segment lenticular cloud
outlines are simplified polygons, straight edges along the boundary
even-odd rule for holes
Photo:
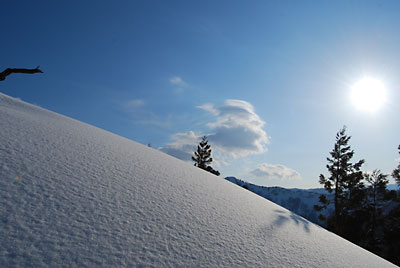
[[[196,149],[196,147],[201,136],[197,135],[192,131],[189,131],[185,133],[177,133],[171,136],[172,142],[168,143],[165,147],[160,147],[159,150],[170,155],[182,160],[187,161],[192,161],[191,157],[192,157],[193,153]]]
[[[269,141],[266,133],[263,128],[266,123],[255,113],[253,105],[248,102],[241,100],[228,99],[223,106],[216,107],[212,104],[205,104],[197,107],[209,112],[216,116],[216,121],[207,124],[212,133],[208,136],[210,141],[223,151],[231,154],[235,156],[244,156],[261,153],[267,151],[266,145]]]
[[[266,123],[255,113],[253,105],[248,102],[241,100],[237,100],[227,99],[224,105],[217,107],[210,103],[207,103],[197,107],[210,113],[215,116],[215,121],[205,124],[210,130],[210,134],[206,134],[212,146],[214,153],[220,153],[227,154],[234,157],[244,157],[251,154],[258,154],[267,151],[268,138],[266,133],[263,128]],[[196,148],[200,138],[203,134],[191,131],[184,133],[177,133],[171,136],[172,142],[159,149],[164,152],[185,161],[191,161],[191,156]]]

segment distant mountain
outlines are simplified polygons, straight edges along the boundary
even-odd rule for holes
[[[324,188],[306,189],[300,189],[294,188],[290,189],[279,187],[270,187],[260,186],[232,177],[226,177],[225,179],[233,183],[243,187],[258,195],[259,195],[311,221],[325,227],[326,223],[319,220],[317,215],[321,214],[313,209],[314,205],[319,204],[319,196],[322,194],[326,195],[328,199],[333,200],[333,194],[329,193]],[[334,210],[333,203],[326,209],[322,213],[325,216],[332,214]]]
[[[286,188],[274,186],[274,187],[259,186],[233,177],[226,177],[225,179],[269,200],[321,226],[326,227],[326,222],[320,221],[317,216],[321,213],[314,210],[314,205],[320,204],[319,201],[319,196],[322,194],[326,195],[328,200],[333,200],[333,193],[330,193],[323,188],[304,189],[292,188]],[[334,207],[332,202],[326,210],[322,211],[322,214],[326,217],[334,213]],[[397,205],[397,202],[387,201],[385,207],[385,213],[387,213]],[[387,188],[389,190],[399,190],[398,185],[394,184],[389,184]]]
[[[398,191],[399,190],[399,186],[396,184],[389,184],[387,187],[388,190],[394,190]]]

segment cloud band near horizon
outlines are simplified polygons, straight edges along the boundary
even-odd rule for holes
[[[301,178],[300,173],[292,169],[281,164],[262,163],[255,169],[249,173],[257,177],[267,179],[278,179],[282,180],[287,179],[291,180],[292,179],[299,179]]]

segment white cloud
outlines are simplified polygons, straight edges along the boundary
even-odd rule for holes
[[[173,142],[167,144],[166,147],[160,147],[159,150],[163,152],[185,161],[191,161],[191,157],[196,149],[200,139],[201,135],[197,135],[192,131],[184,133],[177,133],[171,136],[171,140],[173,140]]]
[[[119,103],[120,107],[127,113],[129,114],[132,120],[132,123],[136,124],[147,125],[152,125],[165,128],[171,127],[173,121],[171,114],[163,114],[162,117],[149,110],[147,106],[145,101],[141,99],[128,99],[130,100],[120,101]]]
[[[215,109],[213,104],[209,103],[205,103],[207,104],[200,105],[195,107],[206,111],[207,111],[215,115],[218,115],[219,114],[218,110]]]
[[[178,76],[173,76],[175,77],[170,78],[170,83],[174,85],[182,86],[186,86],[187,84],[182,78]]]
[[[176,133],[169,138],[174,141],[169,143],[164,147],[157,148],[161,151],[177,158],[184,161],[192,162],[192,157],[197,149],[197,147],[201,139],[205,135],[201,134],[197,134],[193,131],[189,131],[185,133]],[[209,143],[211,146],[212,152],[212,156],[213,160],[211,165],[218,168],[222,166],[226,166],[230,163],[225,159],[225,155],[220,153],[214,149],[214,145],[210,142]]]
[[[123,104],[124,107],[129,109],[130,108],[136,108],[141,107],[145,105],[145,102],[141,99],[130,99],[132,100],[125,101]]]
[[[207,111],[216,116],[216,121],[207,124],[213,133],[207,136],[211,142],[221,150],[230,154],[236,157],[246,156],[252,154],[258,154],[267,151],[266,145],[269,141],[266,133],[263,129],[265,122],[255,113],[254,108],[250,103],[242,100],[236,100],[228,99],[223,106],[217,107],[208,103],[197,107],[206,111]]]
[[[206,134],[212,149],[212,154],[214,159],[220,160],[214,163],[217,166],[228,165],[231,157],[243,157],[252,154],[258,154],[267,151],[266,145],[269,141],[266,133],[263,129],[265,122],[256,114],[252,105],[248,102],[240,100],[226,100],[223,106],[217,107],[210,103],[204,104],[196,107],[210,113],[215,117],[215,121],[206,124],[210,130],[211,134]],[[178,133],[171,136],[172,142],[163,147],[159,148],[162,151],[183,160],[190,161],[194,151],[195,151],[200,139],[204,134],[197,134],[191,130],[185,133]]]
[[[170,77],[169,81],[171,84],[175,86],[174,92],[176,93],[180,93],[184,92],[188,85],[182,78],[178,76],[175,76],[171,78]]]
[[[195,132],[191,131],[189,131],[185,133],[177,133],[171,136],[171,140],[172,139],[175,141],[171,143],[170,144],[170,145],[174,145],[191,144],[197,145],[201,136],[202,135],[196,135]]]
[[[262,164],[261,164],[255,169],[250,172],[253,175],[261,178],[270,179],[299,179],[301,178],[300,174],[296,171],[283,165],[279,164],[264,163]]]

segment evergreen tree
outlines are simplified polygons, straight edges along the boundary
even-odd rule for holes
[[[194,165],[218,176],[220,175],[219,171],[215,170],[210,166],[209,165],[213,160],[211,157],[211,147],[208,143],[207,137],[203,135],[202,139],[197,147],[197,151],[194,152],[195,156],[192,156],[192,160],[196,163]]]
[[[397,205],[386,215],[384,223],[384,246],[383,253],[382,257],[390,261],[399,266],[400,266],[400,205]]]
[[[384,243],[385,241],[384,257],[395,264],[400,265],[400,208],[399,199],[397,199],[397,204],[388,214],[385,218],[384,225]],[[392,175],[398,185],[400,186],[400,161],[397,168],[393,170]],[[398,148],[400,155],[400,144]]]
[[[328,162],[327,167],[330,175],[327,179],[322,173],[320,176],[319,181],[329,193],[334,192],[334,212],[333,219],[328,220],[328,228],[340,235],[344,235],[349,213],[359,209],[363,200],[364,186],[362,182],[363,176],[360,169],[365,160],[361,160],[354,164],[353,165],[350,161],[355,153],[348,144],[351,137],[346,135],[346,127],[343,127],[336,135],[336,141],[333,150],[330,152],[331,158],[327,158]],[[327,199],[325,195],[320,195],[320,204],[313,207],[318,211],[320,211],[328,206],[331,201]],[[324,216],[320,215],[319,219],[324,220]]]
[[[383,211],[383,204],[385,200],[386,190],[389,180],[387,179],[388,175],[382,174],[380,170],[375,170],[370,174],[366,174],[365,179],[369,184],[367,192],[367,204],[366,208],[369,213],[370,217],[369,224],[366,231],[366,248],[375,252],[376,254],[379,249],[380,239],[377,237],[376,232],[377,228],[383,225],[383,219],[382,215]]]
[[[392,176],[395,180],[398,185],[400,186],[400,161],[397,168],[393,170],[392,175]],[[400,155],[400,144],[398,147],[399,153]]]

